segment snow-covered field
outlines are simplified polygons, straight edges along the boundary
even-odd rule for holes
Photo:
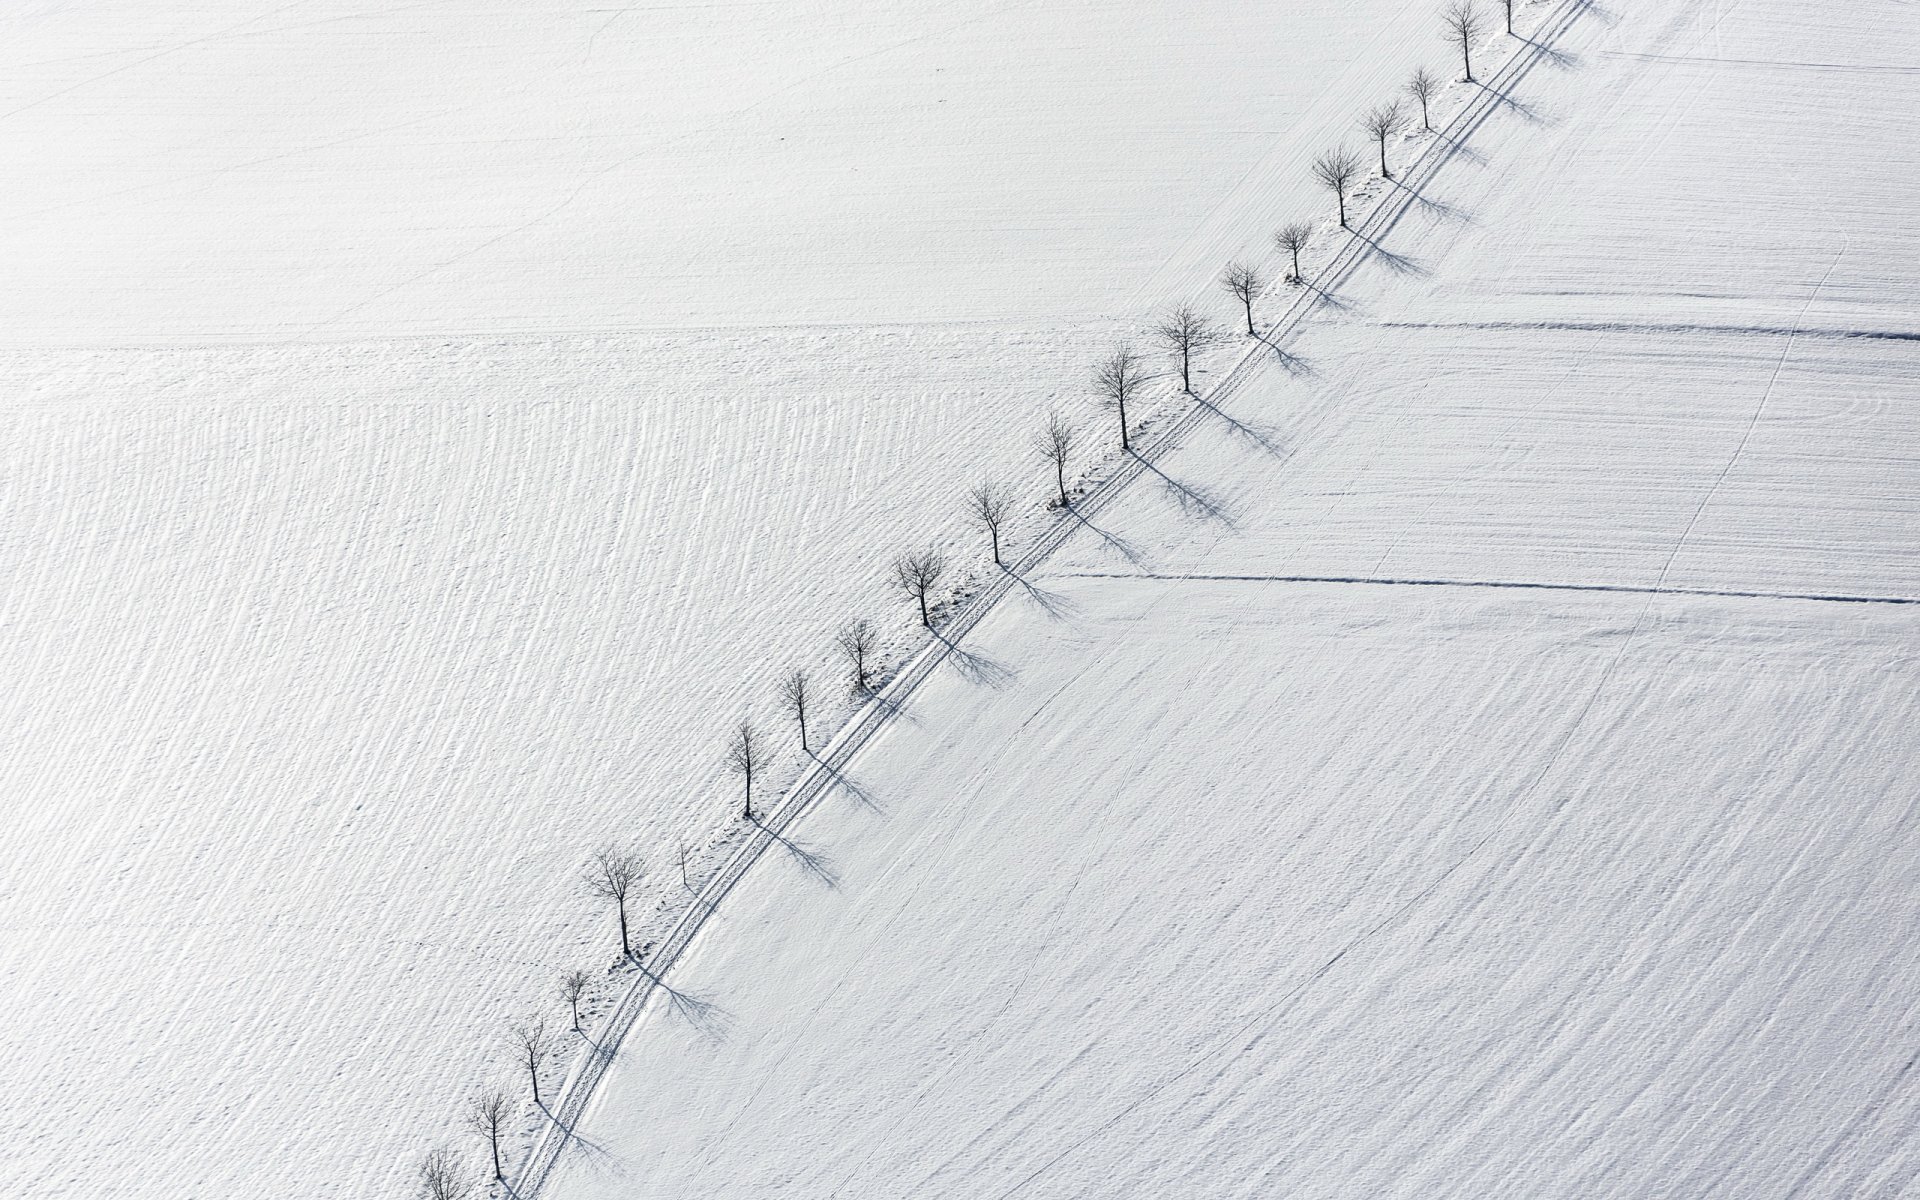
[[[1278,220],[1324,209],[1303,163],[1417,62],[1445,59],[1423,1],[1292,6],[1251,21],[1238,3],[782,4],[557,10],[545,4],[221,3],[188,6],[23,4],[0,17],[0,573],[0,791],[9,805],[0,886],[0,1054],[8,1063],[0,1192],[48,1197],[356,1196],[397,1193],[422,1148],[451,1138],[461,1098],[506,1070],[497,1042],[505,1020],[551,1000],[560,970],[606,964],[610,927],[571,882],[584,853],[609,837],[639,845],[656,868],[645,903],[675,893],[674,847],[711,838],[734,811],[718,757],[723,733],[789,663],[823,663],[830,629],[857,612],[909,629],[881,577],[896,548],[960,534],[959,493],[986,473],[1044,483],[1025,441],[1048,406],[1092,420],[1084,375],[1118,328],[1179,297],[1226,309],[1211,280],[1228,257],[1260,251]]]
[[[1897,130],[1920,96],[1920,27],[1902,3],[1813,10],[1786,0],[1588,5],[1420,193],[1277,357],[1039,573],[967,638],[968,669],[937,671],[847,773],[860,791],[823,800],[729,897],[669,982],[726,1015],[693,1024],[662,996],[626,1039],[546,1196],[762,1196],[1888,1197],[1920,1193],[1920,1010],[1905,983],[1920,971],[1920,754],[1920,323],[1916,323],[1920,150]]]

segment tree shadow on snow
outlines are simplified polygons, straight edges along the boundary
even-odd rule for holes
[[[1356,230],[1351,234],[1354,238],[1366,244],[1370,249],[1371,255],[1378,260],[1392,273],[1399,276],[1428,277],[1432,273],[1430,269],[1408,257],[1388,250],[1377,241]]]
[[[1286,451],[1273,440],[1270,429],[1251,426],[1232,416],[1208,400],[1195,396],[1197,404],[1224,422],[1233,434],[1251,443],[1268,454],[1278,458],[1286,457]],[[1261,341],[1267,341],[1263,335]]]
[[[886,810],[867,788],[834,766],[830,760],[822,758],[809,752],[809,754],[831,780],[833,786],[846,792],[852,796],[859,802],[877,814],[885,815]]]
[[[1220,502],[1212,495],[1197,485],[1185,483],[1174,479],[1147,460],[1135,454],[1135,458],[1159,480],[1163,490],[1187,515],[1218,522],[1230,529],[1235,528],[1235,523]]]
[[[967,681],[1000,690],[1017,680],[1017,671],[987,656],[966,649],[936,630],[933,635],[946,648],[948,660]]]
[[[1052,620],[1064,621],[1078,614],[1079,606],[1064,596],[1038,587],[1011,569],[1003,566],[1002,570],[1022,589],[1026,596]]]
[[[1314,368],[1305,360],[1285,349],[1267,334],[1261,333],[1254,336],[1272,351],[1284,370],[1295,376],[1310,376],[1316,373]],[[1317,295],[1321,304],[1329,303],[1337,309],[1344,310],[1347,306],[1313,285],[1303,281],[1302,286]],[[1198,395],[1194,397],[1203,405],[1220,414],[1220,410]]]
[[[1096,525],[1072,506],[1068,506],[1067,512],[1083,526],[1095,534],[1130,565],[1142,571],[1151,569],[1148,562],[1133,543]]]
[[[675,1016],[687,1022],[695,1031],[714,1043],[724,1043],[730,1035],[733,1018],[730,1012],[716,1003],[675,989],[643,964],[635,964],[657,990],[667,998],[669,1009]]]
[[[839,891],[840,881],[831,859],[823,853],[787,837],[754,817],[753,823],[773,841],[778,844],[803,871],[832,890]]]
[[[1392,181],[1394,186],[1405,192],[1409,199],[1424,211],[1445,220],[1459,224],[1472,225],[1476,223],[1472,214],[1454,205],[1428,197],[1418,190],[1397,179]]]

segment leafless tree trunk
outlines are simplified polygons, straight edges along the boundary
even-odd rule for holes
[[[1439,84],[1438,78],[1423,66],[1416,69],[1406,86],[1407,92],[1416,99],[1420,108],[1423,130],[1431,131],[1429,108],[1430,102],[1437,93]]]
[[[1292,267],[1287,282],[1296,283],[1301,281],[1300,253],[1310,242],[1312,234],[1312,227],[1303,222],[1294,222],[1283,227],[1274,234],[1275,245],[1284,252],[1290,254]]]
[[[1193,392],[1190,370],[1193,355],[1213,344],[1219,336],[1212,324],[1188,305],[1182,305],[1165,316],[1152,330],[1153,337],[1167,350],[1179,358],[1183,390],[1189,394]]]
[[[1256,334],[1252,312],[1253,303],[1265,289],[1266,283],[1264,276],[1257,268],[1237,262],[1228,264],[1221,278],[1221,286],[1243,304],[1248,336]]]
[[[491,1154],[494,1179],[504,1179],[500,1151],[500,1139],[511,1112],[510,1101],[505,1093],[494,1087],[471,1099],[465,1115],[465,1124],[469,1130],[487,1141]]]
[[[795,669],[783,679],[781,687],[783,700],[797,721],[803,753],[811,754],[807,723],[811,695],[808,676],[804,670]]]
[[[1504,9],[1506,33],[1510,36],[1514,35],[1513,22],[1514,0],[1502,0]]]
[[[1312,166],[1312,172],[1316,180],[1336,194],[1338,204],[1339,222],[1343,228],[1349,228],[1344,202],[1346,194],[1361,171],[1361,161],[1358,155],[1349,148],[1341,147],[1318,156]]]
[[[896,582],[910,597],[917,601],[921,620],[924,627],[932,629],[928,599],[929,594],[946,572],[947,566],[944,556],[935,549],[929,548],[900,556],[894,561],[893,568]]]
[[[1475,82],[1471,64],[1471,48],[1484,32],[1484,20],[1476,4],[1471,0],[1454,0],[1443,14],[1444,38],[1461,49],[1466,82]]]
[[[580,1014],[579,1005],[586,992],[589,982],[589,977],[585,971],[574,970],[562,975],[560,986],[560,996],[569,1004],[572,1031],[581,1035]]]
[[[870,623],[863,619],[856,619],[843,626],[837,635],[837,642],[852,671],[855,692],[865,695],[870,689],[869,680],[873,658],[877,650],[876,634]]]
[[[745,813],[746,820],[752,821],[753,776],[765,763],[766,754],[762,740],[750,720],[742,720],[727,749],[726,760],[730,769],[744,777]]]
[[[996,566],[1004,566],[1000,550],[1000,533],[1012,512],[1012,498],[1006,489],[994,483],[983,483],[974,487],[969,494],[969,514],[989,533],[992,558]]]
[[[1368,112],[1363,120],[1363,128],[1377,141],[1381,174],[1385,179],[1392,179],[1385,149],[1387,140],[1402,128],[1404,117],[1398,101],[1392,101],[1375,107]]]
[[[1058,413],[1051,413],[1035,442],[1036,449],[1054,466],[1060,503],[1063,508],[1070,504],[1065,483],[1065,472],[1075,438],[1072,429]]]
[[[425,1200],[460,1200],[470,1191],[470,1184],[451,1151],[440,1147],[424,1157],[417,1168],[418,1194]]]
[[[1116,348],[1109,357],[1101,362],[1096,369],[1094,379],[1096,393],[1118,409],[1122,451],[1130,451],[1129,424],[1126,409],[1128,403],[1145,383],[1145,371],[1136,353],[1130,347],[1122,346]]]
[[[630,891],[643,874],[643,864],[638,856],[609,844],[596,851],[582,872],[581,885],[588,895],[613,902],[617,912],[623,958],[631,958],[628,921],[625,907]]]
[[[549,1038],[544,1019],[535,1017],[509,1028],[508,1045],[518,1061],[528,1070],[533,1099],[536,1105],[544,1108],[539,1086],[538,1069],[549,1048]]]

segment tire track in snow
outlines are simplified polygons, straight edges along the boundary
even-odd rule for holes
[[[1224,574],[1129,572],[1074,572],[1062,577],[1210,582],[1254,582],[1531,590],[1591,593],[1608,593],[1802,601],[1833,603],[1903,605],[1920,604],[1920,597],[1880,596],[1832,593],[1798,593],[1752,590],[1684,588],[1653,585],[1556,583],[1537,581],[1272,574]]]

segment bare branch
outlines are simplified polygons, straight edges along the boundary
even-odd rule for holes
[[[901,555],[894,561],[893,568],[896,583],[913,599],[918,602],[920,617],[924,627],[932,629],[928,599],[929,594],[947,571],[946,559],[937,549],[930,547],[923,550]]]
[[[579,1006],[587,991],[590,979],[586,972],[576,969],[565,974],[561,977],[559,990],[561,998],[569,1004],[572,1030],[576,1033],[581,1033]]]
[[[550,1047],[550,1038],[543,1018],[535,1017],[509,1027],[507,1041],[508,1047],[518,1062],[528,1070],[534,1104],[543,1106],[539,1085],[539,1067]]]
[[[426,1155],[417,1166],[418,1195],[425,1200],[460,1200],[469,1193],[471,1184],[450,1150],[438,1148]]]
[[[1376,106],[1368,111],[1362,122],[1362,127],[1377,141],[1381,173],[1384,178],[1392,179],[1386,156],[1386,141],[1400,130],[1404,123],[1404,115],[1397,100]]]
[[[764,765],[767,756],[763,741],[750,720],[742,720],[727,748],[726,761],[729,769],[743,776],[745,789],[745,815],[747,820],[752,821],[753,776]]]
[[[1123,345],[1117,348],[1096,367],[1094,378],[1095,392],[1118,410],[1122,451],[1130,451],[1129,423],[1126,411],[1127,405],[1144,385],[1146,378],[1145,369],[1138,356],[1131,348]]]
[[[631,958],[626,904],[630,891],[643,874],[643,862],[637,855],[608,844],[595,851],[581,875],[581,885],[588,895],[612,902],[617,909],[623,957]]]
[[[1360,156],[1348,147],[1340,147],[1320,155],[1311,166],[1314,178],[1325,187],[1335,192],[1337,198],[1340,224],[1344,228],[1349,227],[1345,207],[1346,194],[1360,174],[1362,167]]]
[[[1182,305],[1168,313],[1151,331],[1153,338],[1165,349],[1176,356],[1180,363],[1183,390],[1189,393],[1193,391],[1190,370],[1193,355],[1218,341],[1219,333],[1212,324],[1188,305]]]
[[[1072,429],[1057,412],[1050,414],[1035,441],[1035,449],[1054,466],[1060,503],[1063,508],[1070,504],[1065,484],[1065,476],[1068,461],[1075,442],[1075,435]]]
[[[811,698],[811,693],[808,675],[803,669],[795,669],[783,678],[781,685],[781,697],[787,708],[796,717],[803,753],[811,754],[807,724]]]
[[[1011,515],[1013,505],[1011,495],[1007,489],[996,483],[986,482],[975,486],[969,493],[969,515],[989,533],[992,557],[996,566],[1002,566],[1000,547],[1001,530]]]
[[[836,636],[837,645],[846,658],[853,677],[853,688],[856,693],[865,694],[870,690],[870,676],[877,647],[877,636],[870,622],[863,619],[855,619],[843,626]]]
[[[1253,321],[1252,304],[1266,288],[1265,276],[1256,268],[1239,262],[1229,264],[1221,276],[1220,285],[1243,304],[1248,336],[1253,336],[1256,332]]]
[[[1275,246],[1291,256],[1291,273],[1288,278],[1288,282],[1300,282],[1301,272],[1299,257],[1300,253],[1310,242],[1312,235],[1312,227],[1304,222],[1293,222],[1284,226],[1274,234]]]
[[[1484,19],[1474,0],[1453,0],[1442,15],[1444,31],[1443,39],[1458,46],[1462,52],[1465,82],[1475,82],[1472,70],[1471,51],[1473,45],[1485,32]]]
[[[464,1123],[467,1129],[487,1142],[491,1154],[494,1179],[504,1178],[500,1150],[500,1140],[512,1111],[510,1100],[504,1092],[496,1088],[490,1088],[484,1092],[472,1098],[464,1114]]]
[[[1406,90],[1418,103],[1420,107],[1423,130],[1432,131],[1429,115],[1429,106],[1432,99],[1437,93],[1439,85],[1439,79],[1423,66],[1416,69],[1406,85]]]

